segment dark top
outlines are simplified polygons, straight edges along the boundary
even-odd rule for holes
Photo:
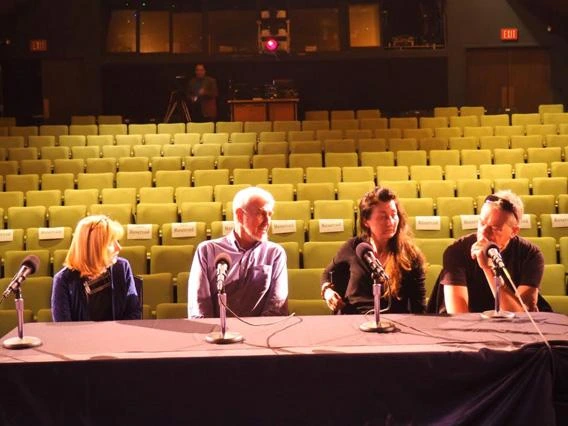
[[[356,246],[363,241],[359,236],[348,240],[341,246],[334,258],[324,271],[321,278],[321,283],[329,281],[332,273],[332,280],[336,290],[343,298],[346,304],[341,313],[352,314],[362,314],[374,308],[372,287],[373,283],[371,275],[364,263],[356,254]],[[398,298],[392,297],[389,313],[425,313],[425,274],[422,262],[416,258],[410,271],[401,270],[401,284]],[[385,309],[388,305],[388,297],[381,297],[381,309]]]
[[[78,271],[64,267],[54,276],[51,301],[52,315],[54,321],[88,321],[93,320],[90,315],[90,309],[83,283],[85,282]],[[141,319],[141,308],[131,268],[127,260],[119,257],[116,263],[110,267],[111,287],[111,308],[112,314],[109,320]],[[97,313],[105,307],[98,306]],[[104,291],[96,294],[102,295]]]
[[[92,280],[83,279],[83,285],[89,288],[89,293],[87,293],[87,302],[90,320],[95,321],[107,321],[113,319],[112,300],[111,277],[108,269],[107,272]]]
[[[484,273],[475,259],[471,259],[471,247],[477,240],[476,234],[470,234],[459,239],[445,250],[443,258],[443,269],[440,276],[440,284],[445,285],[458,285],[467,286],[469,312],[481,312],[494,309],[495,300]],[[516,285],[526,285],[539,288],[544,269],[544,258],[539,248],[522,237],[514,236],[501,254],[504,262],[513,280]]]

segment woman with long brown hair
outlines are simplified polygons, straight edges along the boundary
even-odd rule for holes
[[[364,260],[359,258],[356,253],[357,246],[362,243],[370,244],[376,257],[380,262],[389,278],[384,284],[381,299],[381,308],[392,313],[425,313],[425,285],[424,257],[414,244],[407,223],[407,217],[395,194],[387,188],[378,187],[368,193],[360,200],[359,207],[360,236],[352,238],[345,242],[323,273],[321,281],[321,293],[329,308],[337,313],[348,314],[363,314],[373,309],[373,280]]]
[[[136,319],[141,318],[141,308],[132,271],[127,260],[118,256],[121,247],[118,241],[123,236],[123,228],[119,223],[101,215],[92,215],[79,220],[63,267],[54,277],[51,303],[53,321],[94,321]]]

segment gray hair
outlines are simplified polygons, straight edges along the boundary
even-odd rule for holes
[[[522,201],[519,196],[514,193],[510,190],[500,190],[493,194],[502,199],[506,200],[510,202],[514,209],[519,222],[521,221],[524,213],[524,206]]]
[[[233,212],[233,216],[236,220],[236,213],[238,209],[246,207],[253,198],[260,198],[262,199],[273,208],[275,201],[271,193],[261,188],[252,186],[241,190],[234,196],[232,206]]]

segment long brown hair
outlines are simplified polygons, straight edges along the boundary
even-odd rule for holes
[[[124,231],[120,224],[103,215],[91,215],[80,220],[76,227],[70,247],[65,260],[64,265],[70,269],[76,270],[80,272],[81,276],[92,278],[96,277],[102,273],[111,265],[113,260],[108,251],[108,246],[122,237]]]
[[[401,284],[402,275],[401,270],[408,271],[412,269],[413,264],[417,261],[423,262],[423,255],[415,245],[412,240],[412,234],[409,227],[406,213],[400,204],[396,194],[387,188],[378,186],[373,190],[365,194],[361,199],[359,203],[359,220],[361,232],[360,238],[368,242],[371,240],[371,231],[366,223],[370,218],[375,207],[380,203],[385,203],[394,201],[399,219],[399,223],[394,236],[387,242],[387,260],[384,266],[386,272],[390,278],[388,285],[385,289],[385,294],[390,294],[395,297],[398,297]]]

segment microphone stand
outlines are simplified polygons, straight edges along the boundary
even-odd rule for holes
[[[500,309],[500,300],[502,288],[504,284],[502,279],[498,273],[498,269],[494,266],[492,269],[495,288],[495,304],[494,310],[488,310],[481,313],[481,318],[486,319],[512,319],[516,316],[513,312],[505,311]]]
[[[3,341],[3,346],[8,349],[25,349],[39,346],[43,343],[39,338],[30,336],[24,336],[23,326],[24,324],[24,300],[22,296],[21,288],[19,286],[14,290],[15,294],[15,304],[17,313],[18,327],[18,336],[16,337],[9,338]]]
[[[227,296],[223,285],[217,293],[219,309],[220,318],[221,332],[217,332],[219,331],[209,333],[206,337],[206,342],[214,344],[228,344],[241,342],[245,339],[240,333],[236,332],[227,331],[226,320],[226,309]]]
[[[362,323],[359,327],[361,331],[368,332],[387,333],[394,332],[396,329],[393,323],[385,320],[381,321],[380,316],[380,299],[382,291],[382,282],[387,280],[384,277],[378,276],[380,274],[372,273],[373,281],[373,290],[374,308],[375,320]]]

